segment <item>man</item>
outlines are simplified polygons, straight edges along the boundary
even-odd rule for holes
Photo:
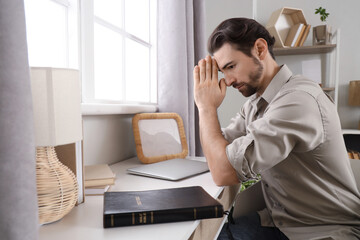
[[[266,204],[265,210],[235,220],[235,224],[230,224],[224,227],[219,237],[221,239],[319,239],[360,239],[360,197],[349,162],[336,109],[332,101],[316,83],[301,76],[294,76],[286,65],[280,66],[276,63],[272,50],[275,41],[263,26],[251,19],[235,18],[224,21],[217,27],[209,38],[208,49],[213,58],[209,56],[201,60],[194,69],[194,87],[195,101],[199,111],[200,138],[205,156],[215,183],[219,185],[232,185],[255,177],[261,173],[262,190]],[[249,99],[227,128],[221,129],[218,121],[217,110],[225,96],[227,87],[232,86]],[[218,81],[218,71],[222,72],[225,78]]]

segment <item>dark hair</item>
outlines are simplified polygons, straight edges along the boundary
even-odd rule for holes
[[[273,52],[273,46],[275,42],[275,38],[269,34],[265,27],[260,24],[256,21],[252,19],[244,18],[232,18],[224,21],[218,25],[209,38],[208,43],[208,50],[211,55],[219,49],[226,43],[229,43],[234,46],[237,50],[241,51],[245,54],[250,57],[252,56],[251,51],[253,47],[256,40],[262,38],[266,41],[268,45],[268,49],[273,59],[275,59]]]

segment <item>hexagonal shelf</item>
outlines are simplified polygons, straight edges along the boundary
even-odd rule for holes
[[[266,26],[266,28],[269,32],[269,33],[275,37],[276,41],[274,47],[288,47],[284,45],[284,44],[288,34],[292,26],[297,24],[298,23],[302,23],[307,26],[307,23],[304,15],[302,10],[300,9],[294,8],[284,7],[274,12],[273,12]]]

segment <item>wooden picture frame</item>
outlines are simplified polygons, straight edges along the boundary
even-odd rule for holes
[[[133,130],[137,155],[140,161],[147,164],[149,163],[153,163],[176,158],[185,158],[188,154],[188,147],[183,122],[179,114],[173,113],[141,113],[135,115],[132,120]]]

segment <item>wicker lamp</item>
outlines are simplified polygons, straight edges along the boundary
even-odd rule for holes
[[[69,212],[76,205],[78,194],[78,187],[76,178],[73,172],[67,167],[61,163],[57,157],[54,146],[62,145],[71,143],[82,140],[82,135],[79,74],[77,70],[52,68],[41,68],[36,67],[31,69],[31,83],[32,89],[35,132],[35,142],[37,147],[36,154],[36,165],[37,187],[39,215],[39,222],[42,224],[50,223],[59,220]]]

